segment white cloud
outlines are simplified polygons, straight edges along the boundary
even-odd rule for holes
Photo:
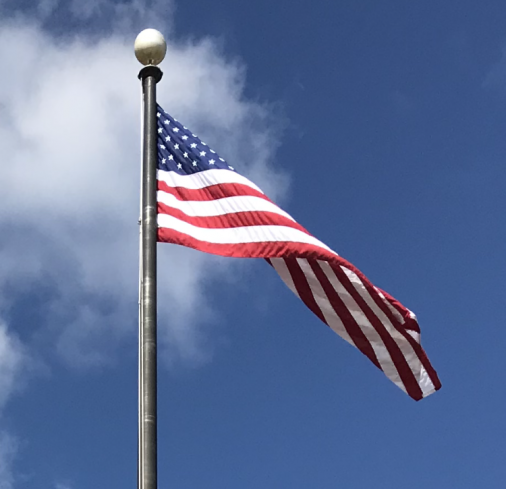
[[[23,369],[27,367],[27,363],[28,357],[22,344],[13,334],[9,332],[4,324],[0,322],[0,410],[2,410],[8,400],[11,396],[20,386],[20,375]]]
[[[5,299],[5,292],[14,286],[22,289],[41,281],[54,289],[47,319],[30,327],[53,337],[56,349],[66,361],[82,367],[100,365],[110,360],[118,341],[135,333],[137,309],[137,278],[140,88],[136,77],[139,67],[132,53],[133,34],[127,38],[119,34],[91,42],[82,36],[64,43],[45,32],[35,24],[18,22],[0,24],[0,60],[10,71],[0,82],[0,177],[1,187],[0,228],[2,232],[0,254],[0,306],[7,310],[12,304]],[[243,99],[244,71],[240,65],[226,60],[210,39],[182,44],[170,41],[163,68],[166,74],[159,86],[159,101],[167,110],[205,138],[239,169],[251,176],[274,198],[281,196],[286,188],[286,178],[272,168],[270,161],[276,146],[276,125],[267,108]],[[159,300],[161,336],[174,357],[197,362],[209,354],[201,345],[205,325],[213,315],[205,295],[206,283],[229,272],[235,261],[214,258],[188,250],[167,245],[160,248],[160,277]],[[130,2],[119,17],[122,22],[134,12],[142,10],[144,2]],[[88,3],[90,10],[104,8],[105,2]]]
[[[109,32],[114,31],[120,33],[137,31],[148,26],[158,28],[167,29],[171,22],[175,3],[173,0],[123,0],[119,1],[109,0],[31,0],[27,1],[13,0],[0,0],[0,8],[3,18],[14,18],[22,22],[28,20],[45,23],[46,27],[61,24],[57,29],[61,34],[62,30],[80,32],[88,36],[100,29]]]
[[[13,333],[9,332],[4,323],[0,323],[0,414],[1,414],[7,402],[13,394],[17,392],[23,384],[23,379],[22,374],[29,365],[29,358],[24,348],[19,340]],[[4,430],[0,430],[0,489],[11,489],[14,487],[13,462],[18,450],[18,442],[16,438]]]
[[[55,489],[72,489],[72,486],[70,484],[66,483],[57,483],[55,487]]]
[[[120,2],[116,2],[109,0],[52,0],[61,4],[68,9],[75,18],[88,22],[92,21],[98,23],[106,21],[110,26],[118,32],[131,32],[138,31],[149,26],[157,28],[167,29],[172,18],[174,6],[173,0],[133,0]],[[51,0],[39,0],[39,2],[46,2]]]
[[[3,16],[0,26],[0,61],[8,69],[0,84],[0,315],[8,316],[13,309],[37,307],[37,289],[50,289],[36,323],[10,321],[10,330],[0,321],[0,412],[25,379],[23,373],[34,364],[28,350],[47,356],[47,344],[68,364],[83,368],[103,365],[115,359],[114,353],[121,341],[136,335],[137,297],[140,86],[136,76],[140,67],[133,56],[133,38],[142,27],[156,27],[169,33],[168,53],[162,68],[166,72],[159,86],[159,102],[209,142],[236,167],[254,179],[273,199],[282,196],[287,186],[286,177],[271,166],[280,128],[269,108],[244,99],[244,67],[226,59],[211,39],[181,43],[170,39],[172,0],[133,0],[119,4],[106,0],[39,0],[11,17],[5,12],[18,8],[17,2],[0,0]],[[206,292],[213,281],[228,278],[233,267],[241,266],[234,260],[227,260],[168,245],[159,247],[159,320],[162,349],[171,352],[166,358],[196,363],[210,356],[209,325],[219,312],[211,309]],[[17,438],[0,430],[0,489],[14,488],[12,463],[17,451]],[[57,38],[39,24],[56,18],[64,10],[85,26],[75,38]],[[88,37],[85,28],[98,22],[113,34],[101,38],[96,30]],[[24,346],[14,332],[23,331]],[[68,484],[59,482],[56,489],[68,489]]]
[[[12,467],[13,462],[18,450],[18,444],[17,439],[6,432],[1,431],[0,434],[0,489],[13,489],[15,486],[14,481],[15,483]]]

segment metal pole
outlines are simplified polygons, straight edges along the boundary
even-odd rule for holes
[[[140,282],[139,361],[139,428],[138,489],[157,489],[157,295],[157,263],[156,259],[157,231],[157,201],[156,197],[157,185],[156,175],[157,165],[157,120],[156,85],[163,75],[157,66],[147,66],[139,72],[139,78],[142,82],[144,115],[143,122],[143,149],[141,197],[142,201],[140,261],[141,265]]]

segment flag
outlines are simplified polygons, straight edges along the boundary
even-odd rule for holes
[[[202,140],[158,106],[158,193],[158,241],[178,244],[217,255],[246,258],[263,258],[269,262],[292,292],[302,300],[311,311],[346,341],[361,351],[393,382],[415,400],[419,400],[433,393],[442,386],[420,343],[420,330],[414,314],[385,292],[375,286],[356,268],[311,234],[268,198],[256,185],[240,174]]]

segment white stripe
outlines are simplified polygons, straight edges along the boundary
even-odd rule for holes
[[[256,185],[243,176],[235,172],[223,169],[213,169],[186,175],[182,175],[173,171],[157,170],[157,179],[164,182],[171,187],[182,187],[188,189],[201,189],[213,185],[230,183],[234,183],[246,185],[258,191],[263,193]]]
[[[317,246],[333,253],[328,247],[314,237],[296,229],[284,226],[270,225],[252,226],[232,228],[204,228],[193,225],[169,215],[163,214],[158,214],[158,223],[159,227],[172,229],[190,236],[201,241],[218,244],[231,244],[265,242],[295,242],[308,244]]]
[[[296,296],[300,298],[292,277],[287,266],[285,259],[281,258],[270,258],[269,260],[272,265],[283,281],[288,287]]]
[[[406,328],[406,333],[409,334],[419,345],[421,342],[421,338],[420,333],[417,332],[413,330],[407,329]]]
[[[418,380],[420,386],[422,391],[423,397],[427,397],[428,396],[436,391],[435,387],[428,374],[424,366],[422,364],[420,367],[420,374]]]
[[[402,381],[389,352],[380,336],[353,298],[342,284],[327,261],[317,260],[320,266],[344,304],[351,314],[369,342],[374,351],[382,370],[389,379],[406,392],[404,384]]]
[[[341,267],[346,274],[350,281],[372,311],[378,318],[384,326],[389,334],[394,340],[400,349],[421,389],[424,396],[428,395],[433,392],[435,388],[416,353],[408,341],[392,324],[389,319],[377,305],[360,279],[354,272],[342,266]]]
[[[259,197],[249,196],[236,196],[207,201],[182,201],[172,194],[161,191],[158,191],[157,196],[158,201],[170,207],[175,208],[180,210],[189,216],[200,217],[204,217],[224,215],[229,213],[261,211],[275,213],[294,221],[292,217],[273,203]]]
[[[307,280],[315,301],[320,309],[325,318],[326,323],[332,328],[332,330],[353,346],[356,346],[346,330],[342,321],[333,308],[322,286],[307,260],[302,258],[297,258],[297,261]]]

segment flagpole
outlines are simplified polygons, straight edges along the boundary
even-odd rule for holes
[[[142,84],[143,100],[143,138],[142,161],[141,211],[140,268],[139,353],[139,390],[138,463],[138,489],[157,489],[157,253],[157,177],[157,118],[156,85],[162,77],[162,72],[156,65],[163,60],[166,50],[166,44],[162,34],[153,29],[146,29],[139,34],[135,42],[135,53],[138,60],[145,66],[138,74]]]

